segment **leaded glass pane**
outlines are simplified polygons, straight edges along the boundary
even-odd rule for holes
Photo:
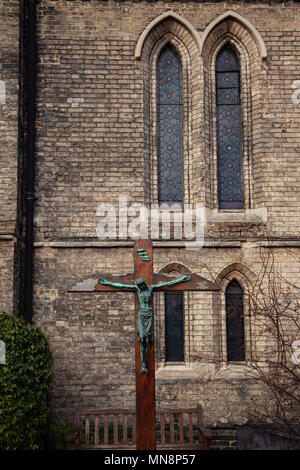
[[[243,152],[242,145],[242,118],[240,100],[240,81],[239,62],[235,53],[232,48],[227,46],[222,49],[217,58],[216,63],[216,84],[217,106],[217,142],[218,164],[218,190],[219,208],[227,209],[244,208],[243,174],[242,157]]]
[[[237,71],[240,69],[239,64],[239,62],[237,56],[235,52],[231,47],[227,46],[225,46],[220,52],[217,58],[216,67],[217,72],[233,71]]]
[[[181,64],[177,53],[171,45],[167,45],[160,54],[157,65],[157,103],[158,125],[158,194],[159,202],[183,202],[183,159],[182,136],[182,93]]]
[[[239,73],[237,72],[232,72],[220,73],[221,72],[217,73],[217,87],[220,88],[226,88],[239,87]]]
[[[218,89],[217,92],[217,99],[218,105],[231,104],[239,104],[240,98],[238,89],[230,88],[232,89]]]
[[[227,361],[245,361],[245,351],[244,328],[244,316],[243,293],[242,289],[237,281],[233,280],[228,286],[226,292],[226,320],[227,342]]]

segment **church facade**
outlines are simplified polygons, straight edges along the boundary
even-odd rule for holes
[[[1,160],[0,165],[0,297],[1,311],[23,316],[41,329],[49,340],[54,359],[51,407],[54,420],[73,420],[75,406],[126,408],[135,406],[135,331],[134,302],[130,293],[70,293],[70,286],[94,273],[125,274],[133,271],[133,244],[136,237],[152,238],[155,272],[182,276],[193,272],[219,284],[221,292],[158,293],[154,295],[157,406],[192,406],[202,403],[206,427],[229,430],[248,424],[253,403],[266,399],[250,366],[254,356],[263,360],[268,340],[256,322],[248,291],[262,281],[263,260],[271,251],[282,278],[299,287],[300,257],[300,131],[300,6],[296,1],[109,1],[50,0],[17,2],[1,0],[0,111]],[[170,232],[165,233],[161,221],[152,233],[150,215],[146,232],[132,222],[141,208],[149,215],[152,207],[172,219]],[[204,220],[195,247],[191,245],[198,233],[192,222],[190,229],[195,236],[190,238],[184,222],[187,207],[200,210]],[[112,216],[106,226],[102,223],[106,209]]]

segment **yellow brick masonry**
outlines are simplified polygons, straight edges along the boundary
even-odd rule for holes
[[[265,225],[243,220],[236,222],[210,222],[206,235],[206,242],[217,242],[194,252],[167,244],[154,248],[156,272],[162,270],[171,263],[178,263],[188,270],[225,283],[233,275],[243,284],[251,281],[260,268],[258,245],[269,234],[277,244],[274,248],[276,260],[285,277],[299,284],[300,161],[300,106],[292,102],[292,84],[300,78],[300,8],[298,2],[205,2],[89,1],[43,0],[37,7],[38,43],[36,177],[34,280],[34,322],[47,334],[54,356],[54,372],[51,393],[51,410],[56,419],[72,419],[75,406],[128,407],[134,405],[134,305],[130,294],[108,293],[96,295],[66,293],[72,282],[96,272],[125,274],[133,269],[132,246],[89,247],[88,243],[96,241],[97,207],[102,202],[118,203],[119,195],[127,195],[131,202],[155,203],[155,116],[153,112],[153,63],[155,40],[161,41],[163,31],[177,42],[186,65],[187,79],[184,85],[186,122],[185,159],[185,190],[188,202],[201,202],[212,209],[216,209],[215,136],[210,127],[213,97],[211,54],[215,53],[214,39],[222,40],[222,24],[208,36],[202,57],[198,53],[196,43],[184,25],[168,20],[150,33],[140,60],[134,58],[137,41],[145,29],[155,18],[169,10],[181,16],[201,35],[217,17],[231,10],[248,20],[259,33],[267,49],[267,57],[262,59],[250,33],[240,24],[230,20],[227,32],[238,37],[244,65],[244,77],[252,92],[243,91],[245,146],[249,160],[245,178],[247,190],[247,208],[268,208],[268,220]],[[245,368],[227,368],[224,353],[224,314],[222,304],[209,293],[185,295],[185,363],[171,373],[164,364],[164,337],[163,298],[155,297],[156,323],[157,400],[160,405],[192,405],[201,400],[206,426],[245,424],[252,399],[264,401],[256,380],[248,377]],[[0,79],[6,81],[7,105],[0,105],[0,136],[1,148],[0,171],[0,309],[13,313],[14,307],[16,270],[14,241],[17,219],[18,143],[18,60],[19,54],[18,1],[0,1],[1,12]],[[246,347],[251,341],[262,354],[265,347],[265,338],[255,336],[255,323],[250,337],[249,323],[245,323]]]

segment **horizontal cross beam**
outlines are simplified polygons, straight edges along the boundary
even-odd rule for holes
[[[134,274],[130,274],[119,276],[103,273],[99,273],[79,281],[74,284],[67,292],[96,292],[129,291],[133,290],[129,288],[120,288],[107,285],[99,284],[98,279],[103,278],[112,282],[133,285],[135,282],[135,278]],[[172,286],[166,286],[159,289],[163,291],[216,291],[220,290],[220,285],[208,280],[203,277],[196,274],[189,274],[190,278],[191,278],[189,282],[177,284]],[[153,274],[153,285],[166,282],[180,278],[182,274],[175,275],[173,274]]]

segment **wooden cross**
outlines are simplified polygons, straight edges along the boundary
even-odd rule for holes
[[[152,242],[148,239],[139,239],[134,246],[134,273],[121,276],[114,276],[107,274],[97,274],[76,283],[69,292],[94,292],[117,291],[135,291],[135,302],[136,320],[138,316],[138,311],[141,305],[137,294],[137,288],[133,289],[136,280],[140,278],[144,279],[148,286],[167,283],[175,280],[179,278],[173,275],[153,273],[153,257]],[[136,362],[136,450],[155,450],[156,446],[155,431],[155,363],[154,340],[150,347],[147,363],[147,373],[142,372],[142,366],[137,321],[135,330],[136,342],[135,352]],[[159,290],[168,291],[215,291],[221,289],[218,285],[196,274],[190,274],[188,281],[166,286],[159,287]],[[105,279],[113,283],[127,285],[127,287],[118,287],[100,283],[98,279]],[[153,297],[150,304],[153,310]]]

